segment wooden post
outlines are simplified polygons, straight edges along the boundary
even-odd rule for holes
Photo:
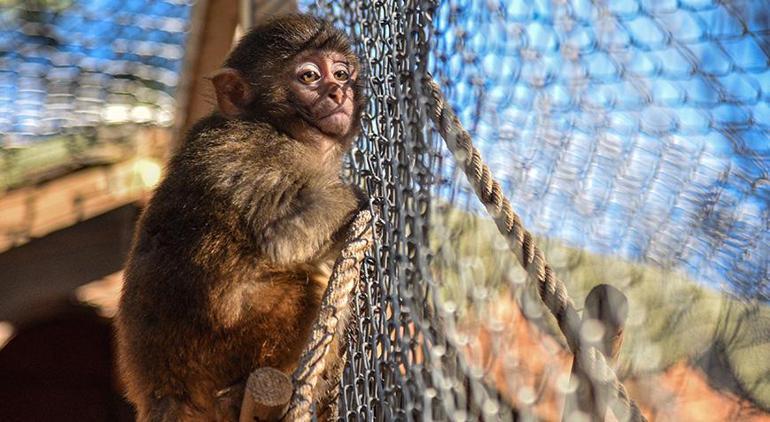
[[[590,331],[602,330],[598,339],[584,339],[583,344],[587,346],[594,346],[604,355],[609,365],[615,365],[623,339],[623,330],[628,312],[628,302],[626,296],[619,290],[609,285],[601,284],[594,287],[586,298],[582,320],[581,333],[590,336]],[[593,421],[604,421],[607,410],[609,390],[610,386],[591,379],[576,357],[573,361],[571,377],[571,383],[577,382],[577,391],[567,396],[562,420],[566,421],[575,419],[575,412],[579,412]]]
[[[293,391],[293,385],[290,377],[277,369],[267,367],[255,370],[248,378],[241,408],[240,422],[270,422],[279,420],[285,412],[291,399]]]

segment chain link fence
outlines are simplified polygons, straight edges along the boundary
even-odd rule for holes
[[[629,296],[631,311],[618,370],[647,414],[663,413],[691,419],[684,389],[666,387],[670,378],[693,379],[703,370],[707,386],[730,383],[740,405],[725,418],[755,417],[770,407],[769,365],[758,364],[770,341],[768,262],[770,198],[768,140],[770,80],[769,53],[770,8],[760,2],[541,1],[537,2],[453,1],[307,2],[306,9],[336,22],[354,37],[368,70],[370,103],[364,118],[364,134],[351,160],[352,173],[365,184],[381,217],[381,236],[365,269],[363,289],[358,296],[341,399],[341,417],[358,420],[507,420],[514,414],[525,419],[558,419],[562,397],[572,391],[562,340],[540,335],[555,332],[553,318],[545,314],[494,228],[476,217],[483,209],[439,139],[430,129],[421,78],[433,74],[480,148],[527,227],[542,237],[549,258],[580,305],[591,286],[603,282],[617,286]]]

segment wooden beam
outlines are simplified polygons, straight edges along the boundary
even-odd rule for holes
[[[180,85],[177,90],[177,105],[175,144],[179,143],[181,139],[193,123],[211,112],[215,100],[214,93],[209,82],[206,77],[220,68],[231,48],[236,27],[238,23],[238,0],[200,0],[194,6],[188,38],[185,61]]]
[[[0,245],[0,253],[14,247],[85,220],[146,197],[157,182],[169,148],[169,132],[163,129],[148,128],[139,131],[136,136],[137,154],[117,163],[86,168],[37,185],[16,189],[0,197]]]
[[[298,5],[296,0],[253,0],[253,5],[251,10],[253,14],[251,21],[254,25],[261,23],[273,17],[289,13],[295,13],[299,10]]]

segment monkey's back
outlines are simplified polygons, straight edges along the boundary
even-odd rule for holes
[[[248,208],[255,195],[274,195],[273,201],[282,201],[285,191],[257,192],[249,187],[250,180],[273,177],[274,170],[260,167],[276,165],[275,159],[265,160],[264,153],[285,161],[299,158],[270,127],[253,123],[233,130],[232,124],[213,117],[198,126],[169,165],[168,172],[139,221],[131,254],[125,272],[125,282],[116,324],[120,369],[130,400],[136,405],[142,420],[164,406],[163,400],[181,409],[161,412],[189,418],[213,419],[215,413],[214,402],[218,391],[240,381],[257,367],[269,366],[289,372],[296,363],[318,308],[328,276],[330,260],[325,255],[304,264],[278,268],[261,257],[249,227],[260,218],[259,211]],[[291,174],[299,183],[318,174]],[[275,184],[288,190],[294,183]]]

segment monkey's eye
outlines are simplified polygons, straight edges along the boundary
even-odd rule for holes
[[[337,70],[334,74],[335,78],[340,81],[347,81],[349,78],[349,73],[345,70]]]
[[[299,75],[299,80],[305,84],[309,84],[319,80],[320,79],[320,75],[316,72],[312,70],[307,70]]]

